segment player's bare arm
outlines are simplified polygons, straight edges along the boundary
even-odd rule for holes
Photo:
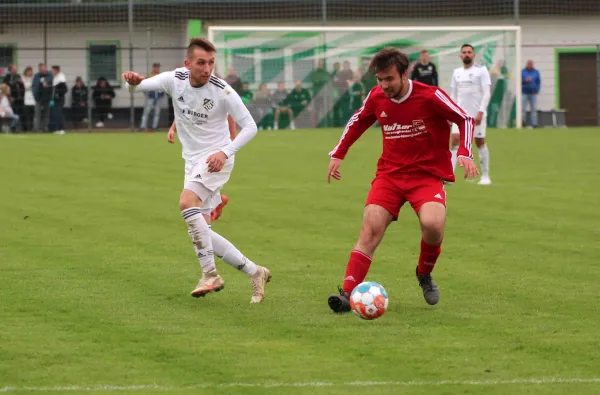
[[[168,137],[168,142],[172,144],[174,143],[174,138],[176,134],[176,123],[174,120],[168,132],[167,139]]]
[[[237,130],[236,123],[231,115],[228,115],[228,123],[230,135],[230,139],[233,141],[236,138],[237,134]]]

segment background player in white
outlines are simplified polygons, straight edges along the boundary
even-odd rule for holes
[[[488,70],[485,66],[474,64],[475,55],[473,47],[469,44],[464,44],[461,48],[460,56],[464,66],[454,70],[451,82],[451,98],[465,111],[475,119],[475,131],[474,136],[478,150],[481,168],[481,177],[479,181],[479,185],[487,185],[491,184],[491,180],[489,176],[489,167],[490,155],[485,141],[486,131],[486,120],[487,109],[491,95],[491,81]],[[459,131],[457,125],[453,124],[452,128],[451,143],[452,163],[454,169],[457,162],[457,152],[459,144]]]
[[[198,297],[224,289],[224,282],[217,272],[214,258],[215,254],[234,267],[250,276],[253,289],[252,303],[260,303],[264,297],[264,286],[272,276],[266,268],[257,265],[246,257],[232,243],[210,229],[210,213],[221,202],[220,191],[229,178],[234,167],[234,155],[257,134],[257,126],[238,94],[224,81],[212,75],[215,63],[216,47],[206,39],[196,38],[190,40],[184,67],[146,79],[135,71],[122,74],[132,92],[163,91],[169,94],[173,99],[176,127],[183,150],[182,155],[185,161],[185,172],[184,187],[180,197],[179,206],[183,217],[186,222],[203,274],[191,296]],[[227,118],[229,113],[241,129],[235,140],[231,142]]]

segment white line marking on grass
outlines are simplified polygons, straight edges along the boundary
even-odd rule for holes
[[[378,386],[403,387],[444,386],[450,385],[461,386],[494,386],[516,384],[591,384],[600,383],[600,378],[531,378],[529,379],[491,380],[450,380],[428,381],[367,381],[337,382],[296,382],[286,383],[282,382],[266,383],[235,383],[213,384],[202,384],[187,386],[171,386],[154,384],[121,386],[117,385],[73,386],[39,387],[23,387],[9,386],[0,388],[0,392],[30,391],[35,392],[61,392],[84,391],[92,392],[125,391],[157,390],[166,391],[176,391],[200,389],[208,389],[244,387],[264,388],[317,387],[374,387]]]

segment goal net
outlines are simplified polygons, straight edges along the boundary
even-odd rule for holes
[[[245,95],[244,100],[259,123],[259,128],[284,127],[312,128],[317,127],[342,127],[361,104],[366,94],[376,83],[375,77],[368,72],[368,63],[374,54],[385,47],[394,47],[406,53],[413,65],[423,49],[427,50],[431,60],[437,67],[440,87],[450,94],[450,81],[453,70],[462,65],[459,55],[461,45],[467,43],[475,48],[476,62],[487,67],[492,79],[492,95],[488,109],[488,127],[520,127],[521,92],[520,87],[520,26],[480,27],[373,27],[241,26],[209,26],[208,37],[219,50],[216,69],[219,76],[237,74],[241,80],[240,89]],[[269,93],[271,101],[267,102],[264,97]],[[283,87],[288,94],[276,90]],[[297,95],[292,91],[298,86]]]

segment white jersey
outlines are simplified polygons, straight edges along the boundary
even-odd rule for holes
[[[129,90],[134,92],[163,91],[170,95],[173,103],[175,119],[178,137],[182,145],[182,157],[188,162],[195,162],[211,154],[222,151],[230,158],[244,145],[256,135],[257,127],[248,110],[243,103],[238,93],[223,80],[214,76],[210,77],[209,82],[200,87],[192,87],[189,78],[189,70],[185,68],[178,68],[172,71],[164,72],[144,80],[138,86],[130,86]],[[227,118],[230,114],[242,130],[233,142],[231,142]]]
[[[490,97],[491,81],[490,76],[486,67],[481,65],[475,64],[468,68],[461,67],[454,70],[451,82],[451,96],[464,111],[474,118],[480,111],[486,114]]]

